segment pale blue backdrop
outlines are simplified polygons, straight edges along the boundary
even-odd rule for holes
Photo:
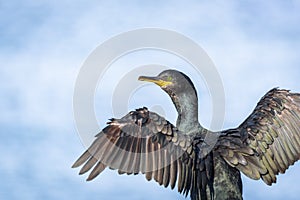
[[[175,191],[160,187],[154,182],[146,182],[143,176],[119,176],[113,171],[107,170],[93,182],[85,183],[85,176],[77,176],[78,170],[70,168],[74,160],[83,152],[84,148],[76,131],[72,107],[72,97],[76,77],[82,64],[92,50],[112,36],[128,30],[145,27],[159,27],[177,31],[191,38],[202,46],[215,63],[223,81],[226,97],[226,115],[224,128],[235,127],[246,118],[262,95],[273,87],[278,86],[300,92],[299,76],[300,72],[300,2],[291,0],[287,1],[140,1],[75,1],[63,0],[58,3],[54,1],[44,1],[27,0],[23,1],[0,1],[0,130],[1,134],[0,145],[0,199],[43,199],[47,200],[56,199],[128,199],[132,200],[169,199],[186,199]],[[243,177],[245,199],[299,199],[300,164],[296,163],[285,175],[279,176],[278,183],[271,187],[267,186],[261,181],[255,181]],[[211,109],[206,104],[209,100],[209,94],[203,93],[203,84],[184,62],[170,59],[164,63],[163,55],[151,58],[144,52],[121,62],[125,66],[137,60],[142,64],[153,62],[170,65],[187,73],[191,76],[198,90],[201,103],[200,115],[203,125],[208,127]],[[155,103],[167,108],[166,115],[173,123],[176,116],[171,103],[163,92],[153,86],[148,91],[162,101],[152,99],[140,90],[131,100],[129,110],[144,105],[151,108]],[[98,96],[107,97],[97,102],[96,111],[100,126],[104,126],[105,120],[111,117],[109,90],[98,90]],[[107,74],[108,79],[113,74]]]

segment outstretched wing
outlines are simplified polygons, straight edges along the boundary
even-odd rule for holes
[[[107,126],[97,135],[95,140],[91,145],[74,164],[72,167],[78,167],[83,165],[79,173],[82,174],[92,169],[87,180],[92,180],[97,176],[107,167],[114,169],[118,169],[118,173],[136,174],[141,173],[145,174],[147,180],[153,179],[166,188],[169,184],[173,190],[177,181],[178,191],[182,192],[186,195],[197,187],[197,178],[202,178],[196,174],[200,165],[192,144],[192,137],[181,133],[170,123],[162,117],[155,113],[149,111],[145,107],[129,113],[121,119],[111,119]],[[205,165],[201,170],[206,174]],[[206,188],[206,183],[202,183]]]
[[[280,90],[276,88],[268,92],[259,102],[253,112],[237,129],[233,129],[222,132],[217,145],[217,149],[226,161],[232,166],[237,168],[250,178],[255,179],[262,178],[265,183],[269,185],[276,182],[276,176],[279,173],[284,173],[288,167],[300,159],[300,94],[295,93],[291,93],[287,90]]]

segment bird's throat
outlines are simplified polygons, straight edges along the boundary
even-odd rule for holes
[[[196,94],[195,91],[188,91],[190,92],[186,92],[178,94],[169,94],[175,106],[178,113],[178,117],[177,119],[176,126],[180,131],[184,131],[187,134],[194,131],[195,130],[199,129],[200,125],[198,119],[198,99]]]

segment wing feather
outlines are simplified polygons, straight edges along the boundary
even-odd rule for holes
[[[118,169],[118,174],[136,174],[140,173],[144,174],[147,180],[153,179],[161,185],[165,187],[169,186],[173,189],[177,182],[178,190],[186,195],[190,192],[193,186],[192,181],[199,177],[192,178],[194,169],[201,169],[195,165],[201,164],[197,161],[197,155],[192,147],[192,137],[180,132],[170,123],[162,117],[155,113],[148,111],[146,107],[130,112],[120,119],[111,119],[107,126],[97,135],[95,140],[92,144],[73,165],[72,167],[78,167],[83,165],[80,171],[81,175],[91,170],[87,179],[88,181],[93,179],[103,172],[106,167],[113,169]]]
[[[287,90],[282,90],[275,88],[268,92],[259,102],[251,115],[236,129],[227,130],[222,132],[217,145],[216,146],[216,150],[220,152],[220,154],[230,165],[235,167],[242,171],[244,174],[253,179],[257,179],[261,178],[266,184],[270,185],[276,182],[276,175],[283,173],[293,164],[300,159],[300,94],[292,93]],[[239,144],[232,141],[233,135],[235,139],[241,140]],[[238,132],[239,137],[236,136]],[[251,151],[247,152],[250,148]]]

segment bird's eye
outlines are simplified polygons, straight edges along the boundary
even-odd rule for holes
[[[172,77],[170,76],[168,76],[167,79],[167,81],[172,81]]]

